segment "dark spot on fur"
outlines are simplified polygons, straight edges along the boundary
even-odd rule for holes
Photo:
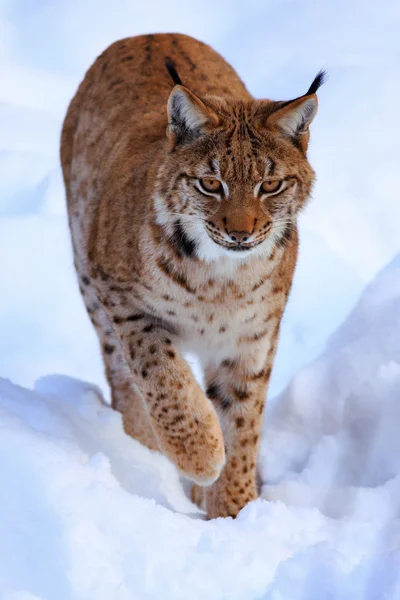
[[[146,314],[144,313],[136,313],[131,315],[130,314],[127,318],[126,316],[126,321],[134,322],[135,321],[140,320],[146,317]]]
[[[264,329],[254,334],[240,339],[240,341],[246,341],[248,342],[257,341],[261,339],[266,336],[269,332],[269,328]]]
[[[286,227],[281,235],[280,239],[276,242],[276,246],[279,248],[283,248],[287,246],[291,240],[293,236],[294,232],[294,230],[293,226],[289,223]]]
[[[195,295],[196,290],[190,285],[185,276],[174,271],[171,267],[169,263],[162,257],[158,259],[157,263],[161,271],[162,271],[175,283],[186,290],[188,292]]]
[[[248,391],[235,388],[235,393],[236,397],[240,400],[245,400],[249,398],[249,394]]]
[[[174,224],[174,230],[173,234],[170,239],[177,253],[181,257],[192,258],[196,258],[196,245],[194,241],[189,238],[186,232],[183,227],[181,220],[178,219]]]
[[[252,291],[256,291],[258,289],[266,282],[269,277],[269,275],[262,277],[252,288]]]
[[[223,392],[218,384],[215,383],[208,386],[206,391],[206,395],[211,399],[216,401],[220,405],[222,409],[226,409],[230,407],[232,403],[231,399],[225,394]]]
[[[221,363],[222,366],[227,368],[232,369],[236,366],[236,362],[233,360],[228,359],[224,359]]]
[[[177,415],[174,418],[170,423],[171,426],[173,426],[182,421],[185,420],[185,415],[181,414]]]

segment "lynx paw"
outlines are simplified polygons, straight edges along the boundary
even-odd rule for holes
[[[158,437],[162,451],[173,461],[181,473],[199,485],[208,486],[214,483],[218,478],[225,464],[225,453],[223,436],[216,413],[212,407],[200,416],[193,416],[190,412],[177,415],[162,429],[157,431]]]
[[[193,485],[191,493],[192,501],[207,513],[209,518],[227,517],[230,516],[234,518],[247,503],[258,498],[257,490],[255,485],[247,489],[245,493],[241,493],[241,488],[233,490],[223,485],[219,480],[208,488],[201,487],[197,485]]]

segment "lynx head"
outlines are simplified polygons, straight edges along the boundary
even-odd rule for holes
[[[167,233],[180,241],[184,254],[206,260],[214,260],[227,255],[244,259],[253,254],[270,253],[275,246],[283,246],[289,242],[298,214],[308,199],[314,180],[314,174],[306,155],[309,138],[309,126],[317,111],[316,92],[324,80],[324,71],[318,74],[305,95],[286,102],[263,100],[235,101],[213,96],[199,97],[182,84],[173,66],[168,64],[168,68],[176,84],[168,99],[168,149],[158,175],[155,202],[158,223],[163,225]]]

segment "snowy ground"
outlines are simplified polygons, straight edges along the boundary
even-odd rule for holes
[[[163,456],[146,449],[123,433],[120,416],[109,408],[92,385],[60,375],[39,379],[32,392],[4,380],[0,381],[0,455],[8,459],[0,462],[0,595],[6,600],[115,600],[147,599],[200,600],[398,600],[400,596],[400,400],[400,255],[365,291],[355,310],[328,343],[327,349],[315,362],[298,373],[266,420],[260,463],[264,498],[245,507],[236,519],[205,521],[187,499],[175,470]]]
[[[335,0],[325,3],[315,0],[190,1],[62,0],[47,2],[0,0],[0,333],[0,377],[0,403],[0,559],[0,600],[237,600],[400,600],[400,254],[366,289],[352,314],[346,319],[367,284],[399,251],[398,179],[400,124],[397,114],[400,11],[397,0]],[[88,65],[114,39],[152,31],[178,31],[199,37],[219,50],[236,68],[256,97],[293,98],[304,91],[319,69],[326,66],[331,77],[320,92],[320,111],[312,127],[310,158],[318,176],[313,202],[302,218],[300,260],[283,326],[273,377],[260,461],[264,498],[246,507],[236,520],[205,521],[188,499],[173,467],[163,457],[149,451],[123,434],[120,418],[102,400],[98,388],[108,397],[97,340],[82,306],[73,269],[58,156],[59,131],[66,107]]]

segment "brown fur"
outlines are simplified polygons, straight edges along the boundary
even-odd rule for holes
[[[289,103],[254,100],[232,68],[208,46],[186,36],[175,34],[159,34],[124,39],[110,46],[91,66],[69,107],[62,134],[61,154],[76,267],[86,307],[100,337],[114,408],[122,412],[126,431],[149,447],[162,450],[184,474],[199,484],[193,487],[193,499],[204,507],[210,517],[234,515],[248,502],[257,497],[256,464],[266,392],[278,338],[281,317],[290,290],[298,247],[296,219],[310,192],[314,175],[305,155],[308,139],[308,125],[316,109],[315,93]],[[197,353],[204,368],[206,394],[202,391],[181,353],[189,350]],[[275,197],[254,196],[268,169],[268,177],[285,181],[286,190]],[[199,178],[217,177],[226,183],[228,192],[218,198],[199,192]],[[166,56],[173,60],[184,85],[174,87],[164,65]],[[250,251],[241,251],[232,235],[248,236]]]

